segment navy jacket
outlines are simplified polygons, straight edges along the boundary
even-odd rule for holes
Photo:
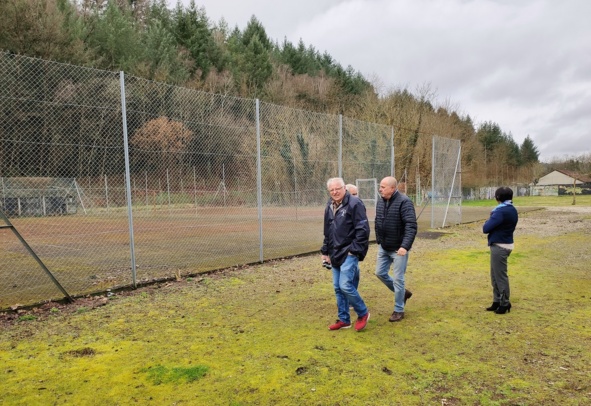
[[[376,205],[375,232],[376,236],[376,241],[385,251],[397,251],[401,246],[408,251],[411,249],[418,230],[416,215],[413,202],[405,195],[397,191],[387,200],[379,198]]]
[[[509,244],[514,243],[513,234],[518,221],[518,215],[517,211],[513,205],[507,205],[505,206],[497,207],[492,211],[489,219],[483,224],[483,232],[488,234],[488,246],[489,246],[495,243],[505,243]]]
[[[333,215],[332,204],[332,200],[329,200],[325,209],[324,218],[324,239],[321,251],[323,255],[330,255],[331,263],[334,267],[340,267],[345,261],[348,254],[350,253],[358,257],[362,262],[368,252],[370,230],[365,207],[362,201],[358,198],[346,192],[340,208]]]

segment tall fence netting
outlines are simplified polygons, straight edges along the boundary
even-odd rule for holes
[[[444,227],[461,223],[462,209],[461,166],[461,145],[460,140],[451,139],[434,136],[432,146],[432,188],[430,193],[431,205],[431,228],[437,228]]]
[[[319,250],[322,240],[323,205],[327,202],[326,180],[341,173],[347,183],[390,175],[392,127],[244,99],[206,93],[116,73],[68,65],[0,52],[0,207],[13,227],[0,223],[0,307],[63,298],[62,294],[12,232],[17,230],[65,289],[75,296],[133,284]]]

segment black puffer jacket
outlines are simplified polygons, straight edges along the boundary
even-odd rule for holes
[[[329,200],[325,209],[324,220],[324,241],[321,249],[322,255],[330,255],[331,263],[334,267],[339,267],[344,263],[347,256],[350,253],[358,257],[361,262],[364,259],[368,251],[370,230],[365,207],[362,201],[356,197],[350,195],[348,191],[342,201],[341,206],[333,216],[332,200]]]
[[[413,202],[406,196],[400,192],[396,191],[392,197],[387,201],[382,198],[378,199],[376,207],[375,229],[376,239],[377,243],[381,245],[384,250],[389,251],[396,251],[401,247],[409,251],[411,248],[417,233],[417,224],[415,211]]]

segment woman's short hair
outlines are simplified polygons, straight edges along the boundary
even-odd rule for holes
[[[513,192],[511,188],[507,187],[499,187],[495,192],[495,199],[500,202],[503,202],[508,200],[512,200],[513,194]]]

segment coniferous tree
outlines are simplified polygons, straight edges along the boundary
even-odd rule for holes
[[[528,135],[524,140],[520,148],[521,158],[523,164],[530,164],[539,162],[539,153],[537,148],[534,144],[532,140]]]
[[[62,55],[57,59],[76,64],[89,65],[93,65],[93,60],[94,56],[91,50],[87,46],[84,41],[89,36],[89,31],[75,4],[67,0],[57,0],[59,9],[63,17],[63,36]]]
[[[0,4],[0,49],[36,57],[81,63],[87,63],[90,57],[80,39],[84,33],[83,27],[79,22],[74,5],[65,0],[2,0]]]
[[[251,94],[255,96],[259,94],[267,80],[269,79],[272,73],[272,66],[269,53],[267,50],[259,40],[258,36],[254,36],[244,51],[243,71],[246,82]]]
[[[109,69],[119,69],[129,72],[133,72],[141,56],[142,50],[140,38],[139,34],[135,26],[130,10],[124,8],[120,8],[115,1],[110,1],[105,9],[104,14],[96,12],[93,16],[95,23],[88,40],[91,47],[95,49],[101,61],[100,66]]]
[[[192,64],[188,55],[178,50],[173,34],[165,28],[160,20],[151,20],[143,39],[145,53],[144,57],[149,68],[148,77],[159,81],[183,84],[189,77]]]
[[[221,53],[214,40],[209,21],[204,8],[197,9],[194,0],[192,0],[187,10],[178,5],[175,14],[175,25],[174,30],[178,43],[188,50],[193,60],[194,65],[191,74],[199,71],[200,77],[205,78],[211,69],[219,65],[221,57]]]
[[[293,74],[297,73],[294,68],[297,63],[297,52],[295,48],[291,42],[284,38],[282,46],[278,48],[277,54],[277,58],[280,62],[285,64],[289,66]]]
[[[502,143],[503,139],[503,135],[500,127],[498,124],[491,121],[482,123],[477,132],[477,136],[483,147],[485,152],[485,160],[489,160],[492,153],[498,145]]]
[[[506,158],[507,164],[515,169],[522,164],[522,160],[519,146],[513,139],[510,135],[506,141],[507,147],[507,156]]]
[[[335,62],[333,58],[329,53],[326,52],[325,51],[319,59],[319,63],[321,67],[327,74],[332,75],[335,69]]]
[[[272,50],[273,44],[267,35],[265,30],[263,26],[254,15],[253,15],[249,21],[241,37],[243,45],[247,48],[255,36],[257,37],[260,44],[264,49],[268,52]]]

